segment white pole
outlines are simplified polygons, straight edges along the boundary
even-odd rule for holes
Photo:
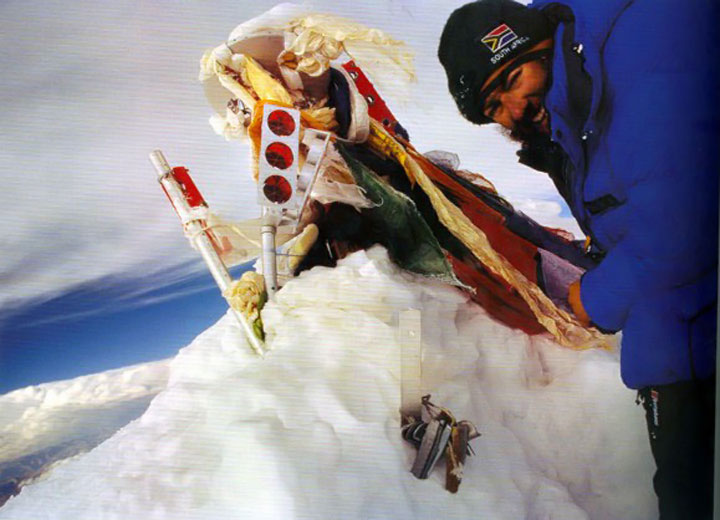
[[[421,325],[421,312],[417,309],[409,309],[400,312],[398,320],[399,336],[401,355],[401,416],[406,417],[411,416],[419,417],[421,409],[422,389],[422,348]]]

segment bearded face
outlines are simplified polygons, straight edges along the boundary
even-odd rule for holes
[[[484,115],[498,124],[505,129],[504,133],[512,140],[524,143],[550,134],[550,123],[548,113],[543,103],[550,85],[549,63],[547,59],[538,59],[521,64],[514,68],[508,67],[494,75],[489,81],[501,76],[501,84],[486,96],[484,107]]]

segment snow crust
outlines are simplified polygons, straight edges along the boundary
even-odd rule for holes
[[[338,519],[467,519],[645,519],[657,516],[651,480],[654,469],[641,408],[636,406],[634,393],[621,384],[617,353],[567,350],[546,337],[530,337],[497,323],[456,288],[398,271],[380,247],[351,255],[335,269],[317,267],[290,281],[262,313],[272,351],[262,359],[252,354],[231,314],[226,315],[173,358],[166,387],[154,398],[145,413],[95,449],[54,469],[45,479],[27,487],[0,510],[0,519],[266,519],[317,518]],[[456,496],[444,491],[444,463],[440,463],[427,481],[416,480],[409,471],[416,451],[400,438],[400,353],[397,329],[398,312],[410,308],[422,310],[423,386],[435,403],[449,408],[457,418],[474,421],[483,436],[471,442],[476,455],[468,458],[463,482]]]

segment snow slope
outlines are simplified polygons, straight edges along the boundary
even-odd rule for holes
[[[92,451],[55,468],[45,479],[27,487],[0,510],[0,519],[202,519],[379,518],[606,519],[644,519],[657,516],[651,481],[653,466],[640,409],[620,381],[617,354],[598,351],[576,352],[561,348],[545,337],[530,338],[495,322],[456,289],[396,270],[382,248],[354,254],[334,269],[318,267],[289,282],[262,314],[272,350],[263,360],[252,355],[231,315],[225,316],[173,359],[166,388],[155,397],[145,413]],[[424,355],[423,384],[435,403],[451,408],[457,418],[474,421],[483,436],[472,442],[476,455],[467,460],[463,482],[457,496],[444,491],[444,463],[425,481],[416,480],[409,472],[415,451],[399,437],[400,359],[396,328],[398,312],[408,308],[422,309]]]
[[[165,360],[103,372],[70,380],[42,384],[21,389],[0,396],[0,505],[26,481],[38,477],[58,461],[90,450],[111,436],[120,428],[143,413],[153,397],[163,389],[167,381],[169,360]]]

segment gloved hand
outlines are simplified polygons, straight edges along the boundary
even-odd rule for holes
[[[580,280],[577,280],[569,286],[568,302],[576,317],[581,324],[586,327],[590,325],[591,320],[582,303],[580,289]]]

